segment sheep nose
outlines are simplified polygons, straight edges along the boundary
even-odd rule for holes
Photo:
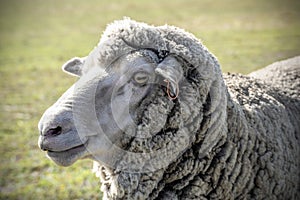
[[[56,136],[61,134],[62,132],[62,128],[59,126],[58,126],[54,128],[50,128],[42,132],[41,135],[45,136],[46,137]]]
[[[46,138],[49,137],[54,137],[64,133],[65,132],[72,128],[72,118],[73,116],[71,111],[67,110],[63,107],[53,106],[46,110],[45,112],[41,118],[38,124],[38,128],[40,135],[41,136]]]
[[[62,133],[62,129],[61,126],[58,126],[54,128],[47,128],[41,131],[40,134],[41,134],[39,138],[38,144],[41,150],[45,151],[49,150],[49,145],[44,143],[46,142],[44,141],[50,140],[48,139],[53,138],[61,134]]]

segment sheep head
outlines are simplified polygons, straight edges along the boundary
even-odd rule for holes
[[[81,77],[76,84],[71,87],[56,103],[45,112],[39,124],[41,135],[39,139],[39,145],[41,149],[46,150],[49,157],[59,165],[67,166],[75,162],[77,159],[89,157],[103,162],[111,166],[115,167],[116,162],[124,153],[133,137],[150,137],[163,129],[167,119],[165,114],[163,121],[152,125],[154,129],[150,130],[146,133],[138,128],[144,114],[145,106],[149,104],[150,99],[145,100],[145,97],[154,97],[157,93],[157,89],[164,86],[163,80],[169,80],[170,84],[170,91],[173,95],[177,93],[179,82],[182,77],[182,72],[181,63],[173,56],[168,56],[160,61],[157,55],[150,50],[137,50],[121,56],[108,66],[104,67],[91,67],[88,72],[84,72],[84,64],[89,57],[83,59],[79,58],[74,58],[69,61],[63,66],[63,70],[71,74]],[[168,101],[169,106],[174,103],[165,95],[165,100]]]
[[[147,180],[158,183],[162,178],[163,174],[173,170],[183,162],[187,162],[183,156],[195,145],[198,159],[207,156],[213,149],[222,144],[226,124],[226,92],[218,62],[212,54],[192,35],[180,29],[170,26],[155,27],[128,19],[124,19],[108,26],[96,48],[85,58],[73,58],[63,66],[63,70],[80,78],[58,101],[45,112],[39,123],[40,136],[39,141],[40,148],[46,151],[49,157],[59,165],[68,166],[82,158],[91,158],[104,167],[102,181],[109,181],[108,186],[102,190],[113,197],[125,198],[126,195],[134,195],[127,191],[125,196],[124,190],[129,190],[125,180],[138,179],[147,183],[134,186],[131,190],[146,193],[155,190],[159,191],[163,185],[148,184]],[[163,180],[166,182],[177,181],[172,176]],[[119,179],[109,180],[113,174],[119,174]],[[112,185],[121,190],[112,191]],[[137,175],[142,174],[148,174],[151,178]],[[135,188],[142,187],[141,191]],[[176,175],[179,180],[181,175]]]

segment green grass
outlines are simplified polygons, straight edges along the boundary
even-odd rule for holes
[[[218,0],[214,1],[208,0],[162,0],[158,1],[140,0],[121,1],[113,0],[0,0],[0,148],[0,199],[96,199],[101,197],[98,180],[91,172],[92,162],[87,160],[80,161],[68,168],[59,167],[45,157],[45,153],[40,151],[37,146],[38,133],[37,124],[42,113],[48,107],[76,80],[61,72],[60,67],[65,61],[74,56],[85,56],[97,43],[106,24],[126,16],[152,24],[159,25],[167,23],[181,27],[195,34],[218,58],[224,71],[247,73],[276,61],[300,54],[300,0]]]

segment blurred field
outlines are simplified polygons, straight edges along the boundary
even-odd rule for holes
[[[126,16],[152,24],[159,25],[167,23],[181,27],[195,34],[218,58],[224,71],[247,73],[276,61],[300,54],[300,0],[218,0],[214,1],[208,0],[162,0],[158,1],[140,0],[121,1],[113,0],[0,0],[0,140],[0,199],[96,199],[101,197],[98,180],[91,172],[92,162],[87,160],[81,161],[68,168],[59,167],[44,157],[45,153],[40,151],[37,146],[38,133],[37,128],[38,121],[43,111],[53,103],[76,79],[61,72],[60,67],[65,61],[74,56],[85,56],[97,43],[106,24]]]

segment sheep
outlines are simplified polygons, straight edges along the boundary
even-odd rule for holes
[[[167,25],[161,26],[153,26],[126,18],[108,25],[98,44],[87,57],[81,58],[76,57],[63,64],[63,70],[80,78],[56,103],[45,111],[39,123],[39,146],[57,165],[68,166],[80,159],[89,158],[94,161],[94,171],[102,182],[103,199],[300,199],[299,123],[300,109],[299,84],[295,87],[276,87],[252,75],[248,76],[237,74],[222,74],[218,61],[195,36],[179,28]],[[299,61],[294,64],[299,68]],[[299,83],[299,78],[293,80]]]

